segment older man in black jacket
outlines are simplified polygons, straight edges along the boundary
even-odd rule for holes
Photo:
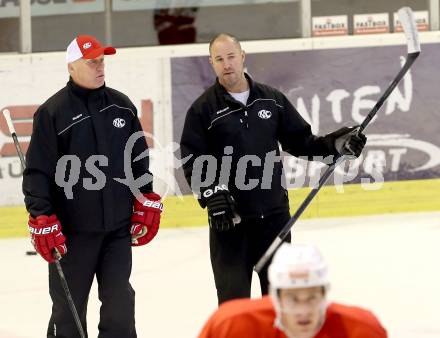
[[[116,50],[111,46],[104,47],[92,36],[83,35],[75,38],[67,47],[67,60],[70,79],[66,86],[40,106],[34,116],[33,132],[27,154],[27,165],[23,177],[23,188],[26,206],[29,213],[29,227],[33,243],[37,252],[50,263],[56,259],[56,252],[64,257],[60,261],[82,323],[85,329],[88,296],[95,274],[97,279],[99,296],[102,303],[99,327],[99,338],[136,338],[134,311],[134,292],[129,282],[132,265],[131,246],[143,245],[151,241],[158,231],[162,206],[159,195],[153,192],[152,181],[148,157],[131,163],[133,178],[142,180],[137,188],[128,184],[122,184],[120,178],[124,178],[124,151],[132,135],[136,138],[128,158],[133,159],[148,149],[137,115],[136,108],[126,95],[105,86],[104,55],[116,54]],[[53,304],[47,337],[75,337],[79,336],[54,264],[49,264],[49,289]]]

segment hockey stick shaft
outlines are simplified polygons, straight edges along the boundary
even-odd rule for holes
[[[58,251],[54,250],[54,255],[56,268],[59,276],[62,287],[66,295],[67,300],[76,324],[78,330],[81,338],[85,338],[86,337],[77,311],[66,279],[60,262],[61,256]],[[3,110],[3,114],[5,118],[10,132],[14,141],[15,147],[20,160],[23,171],[26,169],[26,165],[23,153],[20,146],[12,120],[10,116],[10,111],[7,109]]]
[[[12,120],[10,116],[10,112],[8,109],[4,109],[3,112],[7,125],[12,137],[18,156],[19,156],[22,169],[24,172],[25,166],[25,161],[23,153],[20,145],[18,140],[14,125],[13,126]]]
[[[55,263],[58,274],[59,275],[61,284],[66,296],[68,303],[79,333],[81,338],[86,338],[86,336],[81,323],[80,319],[68,286],[61,264],[59,260],[61,256],[56,250],[54,253],[55,259]]]
[[[411,10],[407,7],[399,10],[399,18],[401,19],[404,31],[408,41],[408,52],[406,61],[404,65],[363,121],[360,126],[358,133],[361,133],[368,125],[386,100],[410,68],[420,53],[420,46],[418,40],[417,32],[413,15]],[[333,163],[329,166],[320,179],[317,186],[312,189],[295,213],[289,220],[254,267],[256,272],[260,272],[270,259],[273,254],[282,243],[284,239],[304,211],[334,171],[337,165],[344,160],[344,157],[338,156]]]
[[[334,162],[329,166],[320,179],[317,186],[314,187],[306,197],[294,214],[289,220],[266,251],[257,263],[254,268],[257,273],[261,271],[268,261],[273,254],[282,243],[284,239],[304,211],[331,175],[336,167],[345,157],[338,157],[335,162]]]
[[[20,160],[20,162],[23,172],[25,169],[25,159],[16,133],[14,125],[13,125],[9,110],[4,108],[3,113],[5,119],[16,149],[16,151]],[[36,251],[34,250],[27,250],[25,255],[36,255]]]

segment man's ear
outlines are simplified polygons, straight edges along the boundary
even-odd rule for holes
[[[213,65],[213,61],[211,56],[209,56],[209,62],[212,66]]]
[[[245,51],[243,50],[241,51],[242,57],[242,59],[243,63],[244,63],[246,55],[245,56]]]
[[[73,72],[74,74],[74,67],[72,63],[68,63],[67,66],[68,71],[71,76]]]

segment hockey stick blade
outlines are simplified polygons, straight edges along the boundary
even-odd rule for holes
[[[407,40],[408,54],[405,63],[396,76],[360,125],[359,134],[365,129],[402,78],[403,78],[421,52],[417,29],[413,13],[409,7],[404,7],[397,11]],[[270,259],[301,215],[331,175],[338,164],[345,159],[339,156],[335,160],[327,169],[322,176],[318,183],[306,197],[293,216],[289,220],[254,267],[255,272],[260,272]]]
[[[420,43],[417,31],[417,28],[413,12],[409,7],[403,7],[398,10],[398,16],[402,26],[405,35],[407,40],[408,54],[416,53],[420,53],[421,49],[420,47]]]
[[[414,16],[412,10],[408,7],[404,7],[398,10],[399,19],[401,22],[406,39],[408,52],[405,63],[397,75],[369,113],[361,124],[359,129],[359,133],[363,131],[374,117],[383,104],[410,68],[415,60],[419,56],[421,51],[418,33]]]
[[[11,134],[16,134],[14,126],[12,122],[11,116],[10,115],[10,111],[8,109],[4,109],[3,112],[3,114],[5,118],[8,128]]]

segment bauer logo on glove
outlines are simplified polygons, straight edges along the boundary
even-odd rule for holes
[[[34,227],[28,224],[30,233],[36,235],[45,235],[59,230],[59,224],[54,224],[54,225],[42,228],[43,227],[37,228],[39,227],[35,228]]]
[[[61,225],[56,215],[47,216],[45,215],[41,215],[35,218],[30,215],[28,225],[31,236],[31,241],[36,250],[47,262],[51,263],[55,261],[55,259],[60,259],[62,255],[66,254],[67,248],[65,244],[66,239],[61,231],[62,229]]]
[[[163,204],[159,201],[153,201],[146,199],[143,204],[143,206],[148,207],[160,209],[162,212],[163,210]]]
[[[238,213],[235,201],[231,195],[226,185],[222,184],[222,185],[207,189],[202,194],[200,204],[207,207],[208,211],[208,222],[210,227],[218,231],[227,231],[235,227],[235,225],[241,222],[241,219]]]
[[[203,192],[202,196],[205,198],[208,198],[215,194],[216,194],[221,191],[224,191],[229,193],[227,186],[225,184],[221,184],[223,185],[216,186],[212,189],[207,189]]]
[[[163,206],[160,195],[153,193],[144,194],[141,198],[140,196],[140,201],[136,198],[134,202],[133,213],[131,219],[131,226],[130,230],[131,236],[132,246],[141,246],[150,242],[156,235],[159,229],[161,214],[163,210]]]

